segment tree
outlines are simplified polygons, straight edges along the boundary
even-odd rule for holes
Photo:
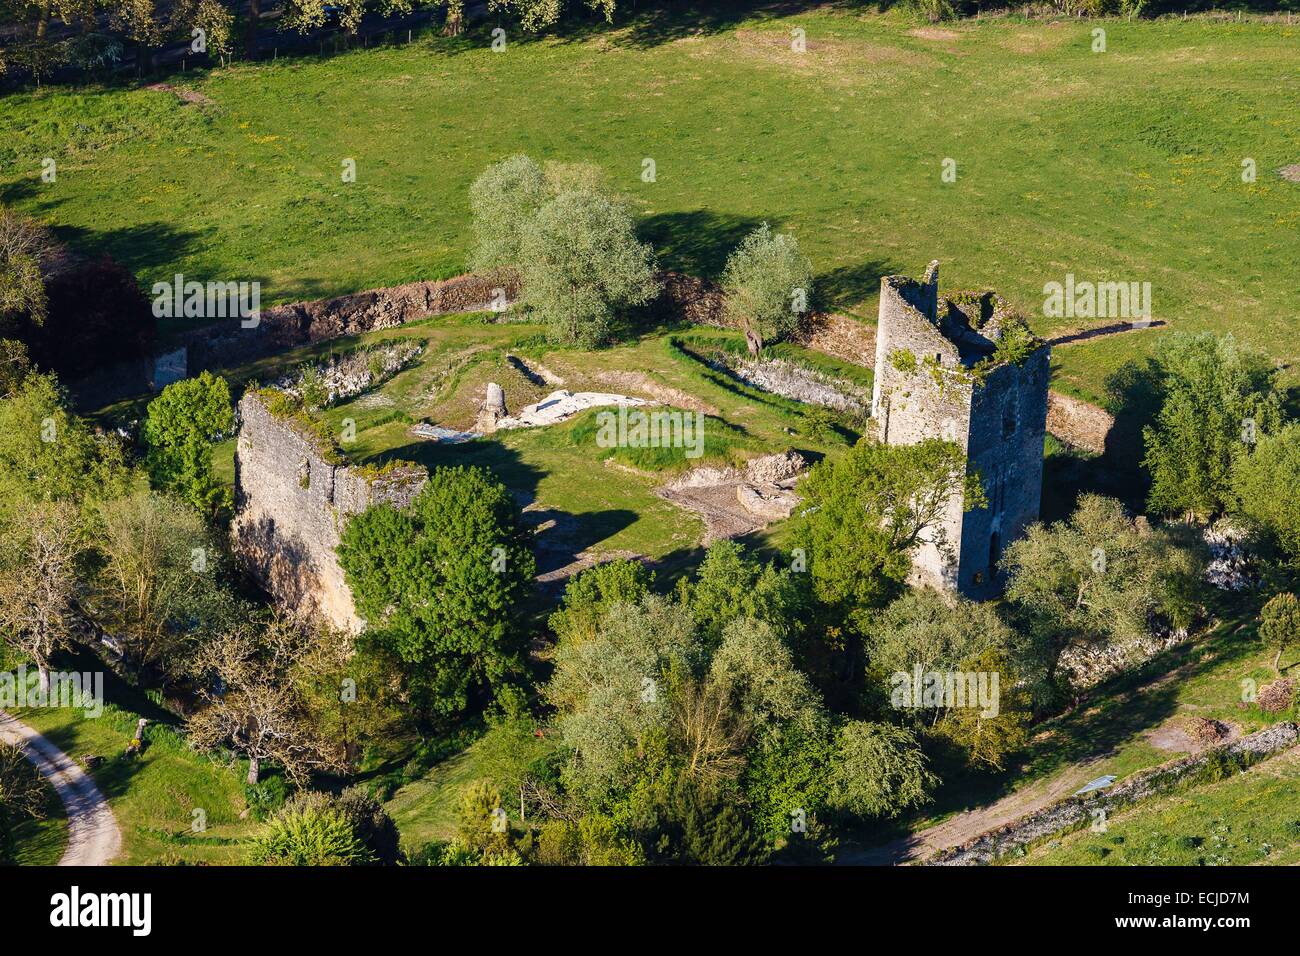
[[[834,809],[862,817],[894,817],[906,809],[924,804],[939,781],[927,768],[927,760],[915,738],[907,729],[889,724],[857,721],[847,723],[839,729],[828,800]]]
[[[658,291],[653,252],[636,239],[631,216],[622,205],[596,193],[568,191],[543,204],[523,228],[519,245],[519,269],[523,285],[522,301],[548,325],[552,340],[591,347],[607,341],[617,311],[650,301]]]
[[[346,815],[334,807],[313,807],[289,809],[274,816],[255,839],[250,857],[254,865],[311,866],[351,866],[371,864],[375,859],[358,837]]]
[[[575,645],[561,645],[556,649],[554,674],[546,690],[547,699],[559,710],[558,727],[574,758],[563,774],[569,791],[587,803],[620,792],[646,770],[646,762],[636,758],[658,746],[651,738],[665,735],[672,707],[671,685],[677,675],[690,675],[699,661],[701,648],[690,611],[660,596],[648,595],[637,605],[619,604],[611,608],[597,637]]]
[[[211,460],[213,446],[234,429],[233,409],[229,388],[224,378],[204,371],[197,377],[184,379],[170,384],[149,404],[141,438],[146,446],[145,465],[154,488],[173,492],[203,514],[210,514],[217,508],[228,505],[228,492],[215,480]]]
[[[69,633],[76,619],[77,598],[82,586],[77,562],[83,551],[79,523],[75,510],[66,502],[28,504],[17,509],[13,521],[0,529],[0,632],[12,645],[32,659],[38,667],[41,692],[50,690],[50,660],[55,651],[67,644]]]
[[[249,759],[247,782],[252,786],[258,782],[263,761],[277,761],[291,780],[302,785],[315,771],[335,771],[345,769],[345,753],[321,733],[289,675],[315,637],[283,617],[264,624],[255,623],[227,630],[201,646],[190,668],[198,683],[199,709],[187,720],[190,739],[197,748],[210,751],[229,746]]]
[[[1282,655],[1287,648],[1300,643],[1300,602],[1293,593],[1280,593],[1271,598],[1264,606],[1260,614],[1259,632],[1266,644],[1277,649],[1271,666],[1277,675],[1281,677],[1280,662]]]
[[[1253,442],[1275,430],[1280,421],[1280,403],[1276,388],[1277,370],[1265,355],[1247,348],[1232,337],[1205,333],[1169,335],[1157,356],[1162,401],[1154,423],[1143,430],[1146,452],[1143,464],[1151,474],[1152,484],[1148,499],[1149,511],[1166,514],[1185,513],[1202,520],[1223,511],[1231,502],[1230,478],[1233,462],[1246,453]]]
[[[104,561],[94,579],[89,604],[99,622],[121,642],[126,664],[138,679],[153,669],[170,678],[183,670],[192,638],[203,628],[220,628],[228,614],[228,600],[219,585],[220,553],[213,544],[201,519],[190,509],[170,497],[140,490],[130,496],[98,505],[95,546]]]
[[[7,866],[14,863],[15,844],[13,831],[15,824],[25,819],[38,819],[44,816],[48,792],[38,772],[19,748],[6,742],[0,742],[0,865]]]
[[[711,658],[708,674],[709,683],[762,745],[770,745],[792,724],[812,726],[821,707],[821,702],[807,677],[796,668],[791,651],[771,624],[754,619],[740,618],[729,623],[724,630],[721,642]]]
[[[859,630],[865,630],[867,611],[881,606],[899,592],[910,571],[912,553],[924,541],[933,541],[942,551],[950,547],[941,534],[943,520],[953,499],[963,501],[967,510],[983,506],[984,500],[977,475],[966,475],[966,456],[956,444],[935,439],[908,446],[883,445],[864,438],[839,460],[818,463],[803,484],[804,502],[796,523],[795,538],[805,549],[816,598],[842,613]]]
[[[654,581],[654,574],[639,560],[616,559],[585,570],[571,578],[566,586],[560,609],[550,615],[548,624],[560,643],[576,644],[594,637],[597,633],[609,608],[619,603],[636,604],[649,593]]]
[[[320,791],[301,791],[283,805],[258,843],[269,853],[261,862],[294,865],[328,865],[323,863],[293,863],[284,857],[307,851],[307,855],[314,855],[313,844],[301,842],[300,836],[307,833],[340,832],[333,824],[320,827],[321,818],[338,814],[346,824],[352,839],[338,841],[337,846],[346,847],[346,851],[319,854],[323,858],[336,857],[350,865],[368,864],[395,865],[403,860],[398,829],[377,798],[361,786],[351,786],[336,794]],[[286,821],[294,818],[317,821],[307,827],[275,827],[274,820]]]
[[[680,587],[681,599],[693,608],[701,630],[710,644],[717,644],[727,624],[739,618],[749,618],[764,622],[784,637],[791,637],[798,628],[807,602],[799,579],[790,571],[747,558],[739,544],[723,539],[710,545],[700,566],[697,581],[693,584],[683,578]]]
[[[516,154],[491,165],[476,178],[469,191],[469,202],[476,242],[470,265],[475,271],[487,273],[516,268],[521,261],[520,242],[524,226],[551,195],[542,168],[526,155]]]
[[[1278,490],[1300,488],[1300,423],[1290,423],[1274,434],[1261,436],[1253,452],[1237,456],[1232,469],[1232,489],[1235,502],[1234,512],[1264,534],[1290,566],[1300,569],[1300,500],[1294,494],[1280,494]]]
[[[26,318],[38,326],[45,319],[47,306],[44,271],[56,254],[56,243],[48,229],[33,220],[0,207],[0,332],[7,332],[19,318]]]
[[[974,602],[926,588],[910,589],[872,620],[867,646],[873,669],[884,677],[899,672],[910,673],[919,665],[923,672],[956,670],[969,661],[992,649],[1008,650],[1015,642],[1015,634],[999,617],[993,605]]]
[[[67,501],[77,505],[123,494],[131,478],[118,439],[93,433],[81,420],[69,413],[56,379],[51,375],[27,374],[14,394],[0,403],[0,515],[17,504],[41,501]]]
[[[443,718],[463,712],[474,693],[490,690],[498,695],[517,680],[522,671],[522,641],[516,618],[518,606],[530,590],[535,567],[517,505],[508,491],[485,470],[472,467],[438,468],[405,511],[383,503],[351,518],[342,533],[337,553],[360,615],[366,620],[367,636],[385,646],[406,665],[407,678],[422,708]]]
[[[746,237],[728,258],[722,278],[727,318],[733,326],[743,331],[751,354],[758,355],[766,342],[786,337],[798,330],[806,317],[812,292],[812,274],[810,262],[799,252],[797,240],[788,234],[774,234],[765,222]]]
[[[312,724],[323,739],[342,752],[347,769],[354,769],[362,752],[363,741],[396,737],[410,726],[405,710],[406,698],[401,685],[400,662],[385,648],[371,644],[358,648],[354,639],[344,631],[322,628],[293,664],[289,677]]]
[[[1054,683],[1062,655],[1073,646],[1108,646],[1116,656],[1131,660],[1140,655],[1154,616],[1165,609],[1171,593],[1180,593],[1179,578],[1199,574],[1199,562],[1182,563],[1168,536],[1137,525],[1116,500],[1086,493],[1067,522],[1031,526],[1025,536],[1009,547],[1003,563],[1009,575],[1006,598],[1025,613],[1047,683]]]

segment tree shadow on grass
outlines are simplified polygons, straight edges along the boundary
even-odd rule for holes
[[[881,278],[899,272],[898,267],[885,260],[869,260],[862,263],[838,267],[816,275],[814,279],[814,304],[819,311],[833,311],[850,308],[879,293]]]
[[[638,237],[654,246],[665,269],[712,280],[720,278],[728,257],[746,236],[766,221],[775,229],[781,221],[771,216],[765,219],[717,213],[703,208],[691,211],[658,214],[645,218],[638,225]]]

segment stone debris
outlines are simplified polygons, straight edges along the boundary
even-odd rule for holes
[[[798,452],[789,451],[751,459],[744,468],[702,466],[694,469],[665,484],[658,492],[659,496],[703,516],[706,525],[705,544],[721,538],[732,538],[758,530],[771,522],[790,517],[800,500],[794,486],[807,470],[807,462]]]
[[[332,356],[323,362],[304,365],[293,374],[274,382],[273,386],[286,393],[302,399],[310,384],[326,394],[323,408],[359,395],[382,384],[407,367],[423,352],[423,346],[413,342],[395,342],[356,350],[342,355]]]
[[[808,404],[818,405],[864,418],[869,415],[871,398],[869,390],[793,362],[780,359],[751,359],[720,353],[710,364],[714,367],[728,372],[744,383],[768,392]]]
[[[450,444],[455,444],[483,437],[483,433],[470,431],[458,431],[427,423],[419,423],[412,427],[411,432],[415,436],[441,443]]]
[[[558,390],[548,395],[538,403],[524,407],[517,416],[500,418],[496,423],[496,430],[541,426],[559,423],[592,407],[611,406],[645,406],[653,404],[642,399],[610,393],[588,392],[573,392],[566,390]]]
[[[1251,556],[1247,550],[1248,536],[1246,532],[1221,519],[1204,531],[1203,538],[1210,552],[1210,560],[1206,566],[1205,580],[1213,586],[1222,590],[1239,591],[1252,587],[1256,581],[1251,565]]]

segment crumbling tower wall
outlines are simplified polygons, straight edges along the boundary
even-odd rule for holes
[[[940,527],[925,536],[913,559],[915,580],[980,598],[994,596],[1002,586],[998,566],[1007,547],[1039,516],[1051,349],[1041,342],[1019,361],[1000,361],[995,352],[1004,327],[1015,318],[1002,298],[989,292],[938,294],[938,262],[931,263],[922,282],[898,275],[882,278],[872,410],[878,440],[892,444],[914,444],[933,437],[955,442],[967,455],[967,473],[979,475],[988,504],[966,512],[963,501],[952,501]]]
[[[235,456],[235,517],[232,528],[234,549],[242,556],[254,577],[279,603],[295,612],[322,617],[329,624],[356,633],[363,627],[335,553],[346,519],[375,503],[388,502],[402,508],[417,495],[427,480],[427,471],[415,465],[380,471],[345,464],[337,453],[291,416],[276,417],[259,394],[249,391],[239,403],[241,421]]]

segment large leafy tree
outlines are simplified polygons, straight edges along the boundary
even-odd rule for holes
[[[636,239],[632,217],[622,204],[597,193],[567,190],[543,205],[525,225],[520,238],[519,254],[524,303],[548,324],[552,340],[592,346],[605,342],[611,335],[617,314],[628,307],[642,305],[651,300],[658,291],[653,251]]]
[[[137,678],[151,671],[165,678],[180,674],[195,641],[205,629],[220,628],[236,610],[219,583],[220,555],[199,515],[174,498],[140,490],[130,496],[99,504],[96,525],[95,547],[102,559],[88,602],[98,622],[121,642],[126,665]]]
[[[1300,569],[1300,498],[1289,491],[1300,487],[1300,423],[1290,423],[1272,435],[1261,435],[1253,451],[1237,456],[1232,468],[1232,489],[1235,500],[1233,510],[1263,534],[1274,547],[1285,563]]]
[[[1267,645],[1276,649],[1272,664],[1275,672],[1280,676],[1280,661],[1283,654],[1288,648],[1300,643],[1300,602],[1293,593],[1285,592],[1276,595],[1265,604],[1260,614],[1259,633]]]
[[[1143,430],[1146,452],[1143,463],[1153,479],[1147,505],[1151,511],[1166,514],[1187,514],[1203,519],[1224,511],[1231,501],[1231,472],[1233,463],[1261,437],[1275,430],[1280,422],[1280,404],[1276,386],[1277,369],[1266,356],[1244,346],[1232,337],[1204,333],[1170,335],[1157,356],[1161,406],[1153,424]]]
[[[682,597],[693,608],[704,636],[711,645],[716,645],[729,623],[741,617],[763,621],[781,635],[789,638],[799,631],[808,597],[796,573],[746,557],[738,543],[721,539],[709,546],[695,582],[681,580],[680,591]]]
[[[149,405],[141,436],[147,448],[145,464],[154,487],[174,493],[203,513],[210,513],[227,502],[228,493],[215,479],[211,463],[213,445],[234,430],[234,415],[230,392],[225,379],[205,371],[198,376],[171,383]]]
[[[1006,597],[1025,614],[1036,657],[1049,684],[1055,682],[1063,653],[1076,646],[1106,647],[1119,660],[1137,660],[1157,614],[1167,613],[1182,600],[1187,581],[1198,579],[1203,566],[1199,553],[1193,555],[1190,545],[1162,532],[1144,528],[1127,515],[1119,501],[1095,495],[1083,495],[1070,519],[1050,525],[1033,524],[1025,536],[1009,547],[1003,563],[1009,575]]]
[[[69,412],[57,380],[51,375],[28,374],[10,397],[0,402],[0,513],[22,502],[67,501],[79,505],[122,494],[130,480],[120,443],[114,438],[93,433],[82,420]]]
[[[636,604],[648,594],[655,576],[641,561],[618,559],[584,570],[571,579],[566,586],[560,608],[550,616],[548,623],[560,643],[576,644],[594,637],[598,632],[609,609],[619,603]]]
[[[766,222],[745,237],[728,259],[721,280],[726,297],[725,310],[730,323],[744,332],[750,352],[756,355],[767,342],[789,336],[799,328],[807,316],[813,283],[811,265],[799,250],[797,239],[787,234],[774,234]]]
[[[828,798],[833,808],[864,818],[895,817],[904,810],[925,803],[939,779],[929,771],[926,758],[913,734],[907,729],[889,723],[848,722],[839,729]]]
[[[865,438],[841,458],[816,465],[803,485],[804,501],[796,528],[796,539],[805,549],[816,598],[837,610],[861,631],[865,629],[867,611],[882,606],[900,591],[910,570],[912,553],[925,539],[947,546],[938,533],[951,501],[962,501],[967,509],[982,506],[984,499],[976,476],[966,474],[966,458],[957,444],[934,439],[907,446],[882,445]]]
[[[369,637],[387,647],[405,663],[410,686],[426,713],[448,718],[465,710],[476,692],[499,692],[516,684],[522,669],[522,644],[517,619],[518,606],[529,590],[535,567],[517,506],[507,489],[482,468],[437,468],[406,510],[381,503],[350,519],[342,534],[337,553]]]

